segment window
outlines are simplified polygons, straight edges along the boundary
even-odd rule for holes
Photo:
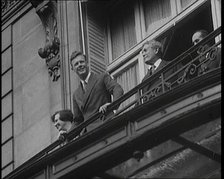
[[[143,0],[135,1],[131,0],[121,1],[115,1],[111,0],[103,7],[89,8],[87,14],[89,14],[87,18],[88,22],[94,22],[94,26],[99,27],[101,34],[100,41],[103,42],[107,41],[101,45],[94,45],[99,47],[104,46],[104,50],[100,51],[105,55],[102,58],[109,58],[109,63],[106,67],[107,69],[122,86],[125,90],[125,92],[129,91],[134,85],[139,84],[147,71],[147,67],[144,63],[139,53],[141,46],[146,40],[154,39],[154,38],[160,41],[163,45],[163,58],[170,61],[192,46],[191,37],[193,32],[198,29],[205,29],[210,32],[214,29],[211,10],[211,1],[202,1],[190,0],[185,2],[185,0]],[[94,14],[89,12],[96,12],[96,8],[101,14],[101,17],[93,15]],[[87,37],[87,43],[89,47],[93,44],[89,37],[89,41]],[[129,80],[131,85],[126,84]],[[88,55],[94,52],[89,51]],[[216,5],[220,1],[216,0]],[[97,68],[102,68],[99,64]],[[94,63],[93,59],[89,58]],[[191,8],[185,8],[191,6]],[[86,30],[90,32],[88,28]],[[98,2],[94,4],[99,4]]]
[[[112,9],[110,13],[109,22],[111,40],[112,52],[112,57],[113,61],[115,59],[132,47],[132,46],[136,44],[137,40],[136,41],[135,21],[134,10],[134,6],[133,1],[126,1]]]
[[[200,6],[194,11],[185,17],[180,21],[173,27],[173,34],[164,58],[168,60],[172,60],[183,52],[185,51],[193,45],[191,41],[192,36],[195,31],[200,29],[204,29],[208,31],[209,32],[213,31],[212,15],[211,10],[211,4],[208,0],[207,2]]]
[[[122,72],[115,75],[114,74],[114,79],[123,87],[124,93],[128,92],[128,91],[136,86],[139,82],[139,73],[138,68],[139,70],[138,63],[136,61],[132,64],[131,64],[123,71]],[[128,101],[123,102],[120,106],[120,108],[122,108],[134,100],[135,100],[135,96],[132,97],[127,100]]]
[[[168,0],[153,0],[147,1],[149,0],[143,0],[142,2],[144,14],[146,31],[146,35],[149,35],[167,22],[171,17],[171,8],[170,1]]]
[[[180,2],[182,10],[186,8],[190,5],[194,3],[194,2],[198,0],[180,0]]]

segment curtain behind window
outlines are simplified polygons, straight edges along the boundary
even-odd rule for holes
[[[150,34],[161,26],[171,18],[171,8],[170,1],[168,0],[144,0],[142,1],[143,5],[144,15],[145,19],[146,31],[146,35],[148,35]]]
[[[111,36],[112,56],[113,60],[122,54],[133,46],[137,42],[136,37],[135,26],[134,7],[132,1],[126,1],[121,4],[112,10],[110,14],[110,28]]]
[[[138,80],[139,77],[138,76],[139,73],[138,68],[138,63],[135,63],[133,64],[120,73],[114,76],[115,80],[121,85],[125,93],[129,91],[133,88],[139,83]],[[123,102],[120,106],[120,110],[122,108],[131,102],[136,99],[136,96],[132,96],[132,97]]]
[[[191,4],[195,2],[196,1],[198,0],[181,0],[181,8],[184,9],[190,5]]]

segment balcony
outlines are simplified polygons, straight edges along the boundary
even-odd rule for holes
[[[138,85],[111,104],[109,108],[111,109],[121,103],[125,104],[117,112],[115,116],[95,129],[86,133],[80,137],[62,146],[60,141],[56,141],[42,151],[9,174],[4,178],[90,178],[96,176],[103,178],[129,178],[137,176],[146,166],[155,168],[158,163],[166,160],[166,163],[174,163],[173,158],[179,154],[183,155],[176,160],[177,162],[187,156],[183,153],[188,149],[192,151],[196,151],[198,155],[202,155],[209,159],[208,163],[204,162],[204,158],[198,161],[202,167],[200,167],[202,173],[196,174],[189,169],[188,177],[194,177],[203,173],[208,179],[212,172],[221,170],[221,144],[220,140],[221,124],[213,130],[205,133],[199,139],[191,140],[185,138],[183,134],[209,123],[212,125],[221,119],[221,66],[208,70],[199,70],[202,64],[215,58],[221,45],[221,40],[215,43],[215,39],[221,34],[221,28],[218,28],[207,36],[204,40],[186,51],[176,58],[165,67],[156,73],[150,78]],[[143,153],[170,140],[181,145],[168,153],[136,169],[125,176],[113,176],[107,172],[111,168],[115,167],[131,158],[141,160]],[[93,115],[90,119],[82,123],[74,130],[68,134],[68,138],[72,139],[77,135],[80,130],[99,118],[101,114],[98,113]],[[155,81],[159,82],[153,88],[143,93],[142,89]],[[175,68],[177,70],[172,75],[166,76],[168,71]],[[176,175],[174,170],[169,176],[172,178],[184,176]],[[162,175],[157,175],[148,173],[148,178],[154,178]],[[182,160],[181,165],[185,168],[186,163]],[[204,48],[205,44],[210,44],[209,48]],[[165,169],[158,169],[160,173]]]

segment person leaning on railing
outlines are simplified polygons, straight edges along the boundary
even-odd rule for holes
[[[113,101],[117,100],[121,96],[122,96],[124,92],[121,86],[107,73],[96,74],[92,72],[90,72],[89,65],[87,58],[82,52],[78,51],[74,51],[71,55],[70,60],[72,70],[74,70],[80,79],[80,84],[76,90],[73,94],[73,110],[75,119],[80,123],[89,119],[90,117],[99,112],[104,114],[101,118],[94,121],[86,127],[87,131],[91,130],[95,128],[104,121],[113,116],[113,110],[118,109],[119,105],[110,111],[108,111],[108,106],[112,103],[111,94],[113,97]]]
[[[148,72],[147,73],[143,79],[142,82],[149,78],[150,77],[155,73],[167,65],[169,62],[162,59],[162,45],[159,41],[153,40],[149,40],[151,41],[146,41],[142,46],[141,54],[142,54],[144,61],[145,64],[149,66]],[[148,91],[152,89],[161,82],[161,75],[159,78],[152,82],[142,89],[142,92],[143,94]],[[175,72],[174,69],[172,69],[167,72],[165,77],[169,76]],[[162,89],[161,84],[157,91],[157,95],[156,93],[155,96],[159,95],[162,91]],[[170,82],[165,82],[164,85],[167,88],[171,87],[170,86]]]
[[[55,112],[51,117],[51,119],[54,124],[54,125],[58,130],[59,131],[58,136],[58,140],[63,141],[61,142],[67,143],[68,141],[67,137],[66,137],[68,133],[74,129],[77,125],[75,120],[74,122],[73,113],[72,114],[71,110],[66,109],[64,110],[60,110]],[[79,136],[74,137],[76,138]]]
[[[199,75],[204,73],[205,72],[218,67],[221,66],[221,48],[217,47],[213,47],[213,49],[209,50],[206,54],[199,58],[199,63],[201,64],[198,69],[198,73]],[[195,46],[197,44],[205,38],[208,34],[209,33],[205,30],[197,30],[192,36],[192,42]],[[211,48],[211,44],[210,46],[208,42],[207,44],[206,44],[199,48],[198,52],[197,50],[198,55],[201,55],[206,50],[210,48]],[[212,53],[214,54],[211,54]]]

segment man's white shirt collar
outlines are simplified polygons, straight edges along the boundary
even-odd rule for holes
[[[159,59],[154,63],[155,69],[156,70],[162,61],[162,59]],[[152,65],[150,65],[149,69],[151,69]]]

